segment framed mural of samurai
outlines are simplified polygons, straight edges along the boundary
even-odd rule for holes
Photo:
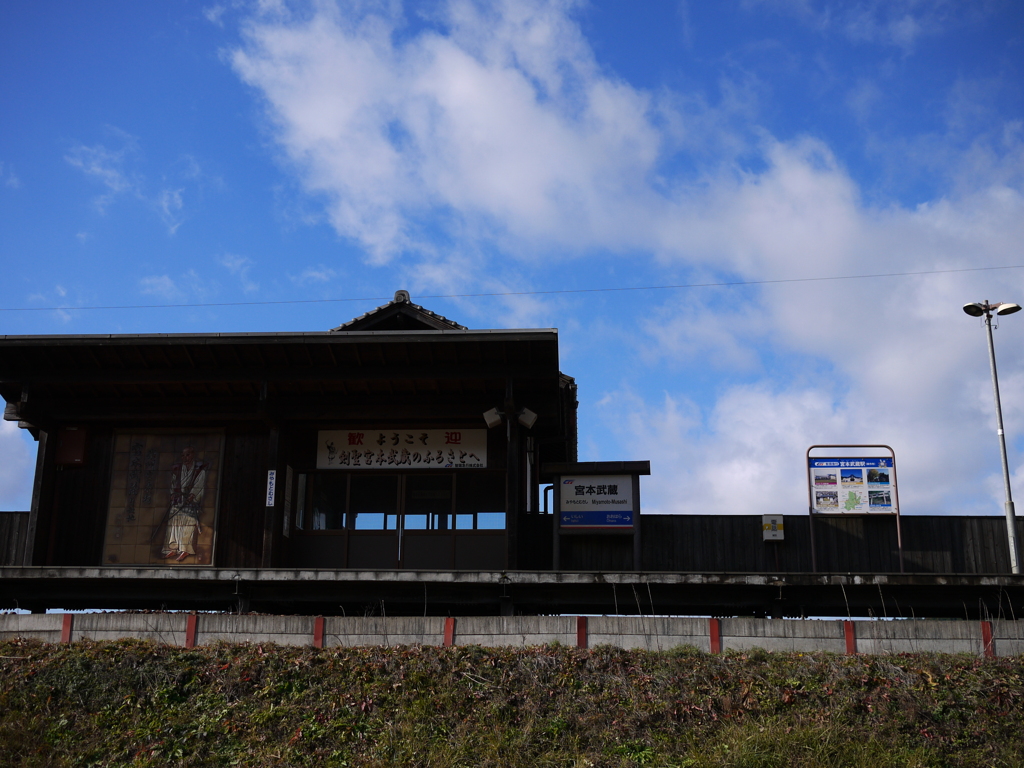
[[[121,432],[115,434],[111,481],[103,555],[103,565],[128,565],[211,566],[213,562],[224,439],[222,432],[153,431]]]

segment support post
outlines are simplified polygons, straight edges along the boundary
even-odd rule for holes
[[[1004,511],[1006,518],[1009,554],[1011,572],[1015,574],[1021,573],[1019,540],[1015,520],[1015,510],[1012,497],[1001,405],[992,329],[992,318],[991,311],[987,310],[985,316],[992,380],[997,421],[997,432],[999,441],[1005,493]]]
[[[989,621],[980,621],[981,628],[983,651],[983,656],[986,658],[995,658],[991,622]]]
[[[507,434],[506,479],[506,505],[507,568],[515,570],[518,566],[518,533],[521,502],[520,449],[520,427],[516,415],[516,408],[513,395],[513,381],[509,378],[506,383],[506,391],[504,409]]]
[[[855,626],[853,621],[847,620],[843,622],[844,626],[844,630],[846,654],[853,655],[857,653],[857,649],[855,631]]]
[[[552,539],[553,543],[552,560],[552,567],[554,571],[560,570],[560,541],[561,497],[562,492],[561,483],[561,476],[556,475],[553,487],[553,501],[552,518],[553,532]]]
[[[274,505],[265,505],[263,532],[263,550],[261,556],[261,567],[266,568],[272,567],[274,563],[274,544],[277,527],[276,523],[277,517],[277,512],[284,494],[275,494]],[[280,440],[280,431],[275,427],[270,430],[268,445],[267,476],[269,482],[269,472],[275,472],[275,479],[280,473],[278,469],[278,459]],[[285,478],[281,477],[279,481],[283,484]]]
[[[722,650],[720,629],[720,619],[716,618],[709,618],[709,630],[710,652],[713,654],[720,654]]]
[[[642,555],[641,525],[640,512],[641,508],[640,499],[640,483],[639,474],[634,473],[631,477],[633,503],[634,507],[633,512],[633,570],[638,572],[643,570]]]
[[[197,629],[197,615],[194,610],[187,615],[184,646],[187,650],[196,647]]]
[[[40,511],[41,497],[43,489],[43,476],[46,465],[48,438],[47,431],[40,430],[38,440],[36,463],[29,517],[24,542],[24,550],[22,554],[22,564],[29,567],[34,563],[36,548],[36,538]]]
[[[576,644],[578,648],[586,649],[588,646],[588,618],[585,616],[578,616],[576,619]]]
[[[70,613],[65,613],[63,617],[61,633],[61,643],[70,643],[72,639],[73,625],[73,619],[74,615]]]

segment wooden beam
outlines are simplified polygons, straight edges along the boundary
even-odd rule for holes
[[[72,366],[59,368],[31,369],[10,369],[0,372],[0,386],[31,380],[36,384],[145,383],[218,382],[268,380],[273,381],[357,381],[472,380],[505,379],[513,375],[517,380],[546,379],[557,375],[557,370],[547,365],[424,365],[385,364],[371,367],[319,366],[304,368],[290,366],[272,367],[225,366],[203,369],[168,368],[139,370],[84,370]]]

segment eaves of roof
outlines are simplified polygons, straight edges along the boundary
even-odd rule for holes
[[[272,332],[153,334],[93,334],[71,335],[0,335],[0,345],[17,345],[64,346],[76,344],[132,343],[167,344],[194,343],[280,343],[297,342],[320,343],[357,342],[361,340],[420,342],[430,340],[458,341],[463,340],[497,340],[557,338],[557,328],[541,329],[510,329],[363,331]]]

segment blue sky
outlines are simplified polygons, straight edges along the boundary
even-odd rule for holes
[[[582,460],[651,459],[653,473],[642,486],[647,512],[800,513],[807,507],[804,453],[811,443],[884,443],[895,447],[904,512],[1001,514],[1001,482],[983,327],[959,311],[967,300],[1024,300],[1024,269],[1024,257],[1024,7],[1015,2],[758,0],[712,2],[285,2],[50,2],[0,6],[0,247],[4,277],[0,316],[5,334],[325,330],[378,305],[401,287],[426,306],[471,327],[559,327],[563,370],[580,384]],[[1006,317],[996,335],[1016,493],[1024,488],[1024,316]],[[0,429],[0,505],[27,509],[35,444],[7,422]],[[908,272],[929,274],[850,280],[771,282]],[[623,291],[592,290],[697,284],[707,287]]]

